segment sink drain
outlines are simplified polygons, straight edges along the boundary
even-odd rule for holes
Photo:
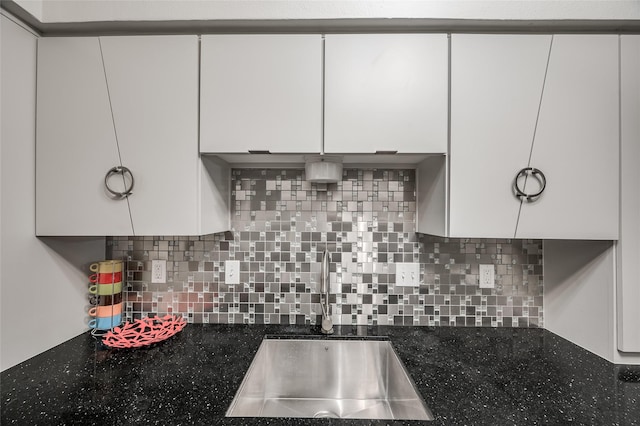
[[[315,413],[313,417],[316,418],[339,418],[339,416],[335,413],[331,411],[319,411]]]

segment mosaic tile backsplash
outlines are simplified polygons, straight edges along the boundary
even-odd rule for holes
[[[316,325],[321,323],[319,287],[322,251],[327,249],[331,256],[330,269],[332,317],[335,325],[389,325],[543,327],[543,299],[542,240],[468,239],[449,239],[416,233],[416,171],[412,169],[344,169],[342,181],[335,184],[318,184],[306,182],[303,169],[233,169],[232,174],[232,229],[226,233],[192,237],[114,237],[106,240],[109,257],[128,260],[125,297],[126,317],[132,319],[148,315],[181,314],[193,323],[298,324]],[[420,263],[420,287],[396,287],[396,266],[400,263]],[[495,264],[496,288],[479,289],[479,264]],[[167,260],[167,283],[151,284],[151,259]],[[240,260],[240,284],[232,285],[225,282],[225,264],[227,260]]]

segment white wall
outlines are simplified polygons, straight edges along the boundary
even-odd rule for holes
[[[67,22],[118,21],[213,20],[268,20],[272,19],[291,20],[318,19],[376,19],[397,18],[420,19],[490,19],[494,20],[511,19],[538,20],[560,19],[591,20],[627,20],[640,19],[640,11],[635,0],[596,0],[586,1],[564,0],[524,0],[516,1],[494,0],[314,0],[270,0],[266,1],[244,0],[117,0],[13,0],[44,23]],[[41,17],[36,16],[41,11]]]
[[[46,239],[40,240],[35,237],[35,110],[36,88],[36,52],[37,38],[3,14],[0,25],[1,37],[0,53],[1,67],[0,210],[0,370],[4,370],[86,331],[87,283],[87,265],[93,261],[103,259],[105,254],[105,238]]]
[[[640,365],[640,353],[621,354],[617,349],[616,328],[616,261],[614,242],[605,241],[545,240],[544,246],[544,320],[546,329],[612,362]]]
[[[611,241],[546,240],[544,244],[544,318],[545,328],[606,359],[611,361],[614,335],[613,315],[614,297],[614,276],[613,245]]]

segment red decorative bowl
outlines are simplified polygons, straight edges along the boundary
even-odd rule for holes
[[[161,318],[157,317],[152,318],[148,317],[136,320],[132,323],[128,322],[121,327],[116,327],[111,331],[107,332],[103,337],[103,343],[108,346],[115,348],[133,348],[145,346],[165,340],[181,331],[187,324],[185,320],[180,316],[167,315]]]

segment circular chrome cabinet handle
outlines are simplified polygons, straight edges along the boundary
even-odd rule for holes
[[[527,167],[520,170],[516,176],[513,184],[516,196],[519,198],[524,197],[526,201],[533,201],[543,193],[546,187],[547,182],[544,173],[538,169],[531,167]],[[526,193],[519,187],[518,182],[520,178],[526,177],[529,175],[534,178],[540,182],[540,189],[538,192],[531,194]]]
[[[132,173],[127,167],[121,166],[115,166],[110,169],[105,176],[104,182],[106,188],[108,192],[112,194],[115,198],[120,199],[125,198],[132,194],[132,192],[134,185],[134,178]],[[122,192],[115,191],[109,187],[108,181],[112,176],[118,174],[124,176],[129,174],[130,180],[130,185]]]

